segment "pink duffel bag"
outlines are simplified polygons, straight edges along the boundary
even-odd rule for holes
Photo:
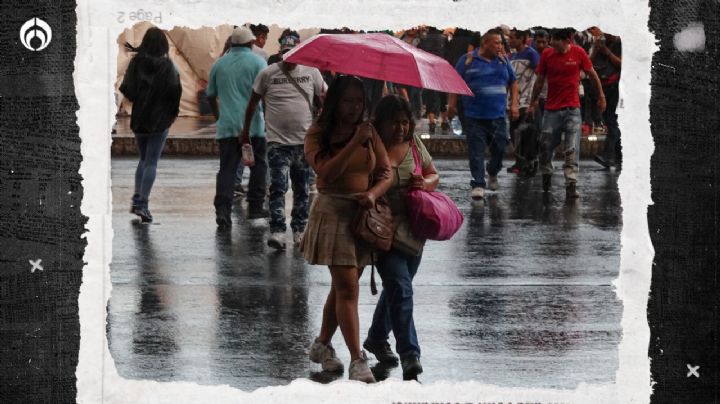
[[[418,189],[410,189],[406,196],[406,212],[408,216],[412,233],[418,238],[434,240],[449,240],[460,228],[465,219],[453,201],[445,194],[435,191],[425,191]],[[416,144],[412,139],[410,143],[416,167],[415,172],[416,176],[422,174],[422,164]]]

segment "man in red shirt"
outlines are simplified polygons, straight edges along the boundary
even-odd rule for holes
[[[570,27],[551,31],[550,47],[543,52],[536,72],[537,76],[527,114],[531,115],[538,104],[538,98],[546,80],[548,84],[548,91],[540,139],[540,168],[542,175],[543,192],[547,193],[550,188],[553,169],[552,162],[554,151],[561,141],[561,135],[565,133],[564,152],[565,162],[563,166],[566,186],[566,199],[580,198],[576,186],[578,171],[578,164],[576,150],[579,146],[580,132],[582,123],[578,90],[580,70],[584,71],[590,78],[598,93],[598,107],[601,112],[606,108],[606,102],[601,83],[586,52],[579,46],[572,44],[571,39],[573,31]]]

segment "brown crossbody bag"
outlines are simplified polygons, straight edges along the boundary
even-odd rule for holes
[[[391,249],[395,227],[393,223],[392,214],[390,207],[384,195],[376,200],[375,205],[370,208],[365,208],[361,207],[353,221],[351,226],[354,236],[371,246],[373,250],[388,251]],[[377,294],[377,290],[374,277],[374,251],[372,261],[373,261],[371,277],[371,290],[373,295]],[[371,172],[368,190],[374,185],[373,176]],[[374,149],[372,139],[370,139],[370,152],[374,153]]]

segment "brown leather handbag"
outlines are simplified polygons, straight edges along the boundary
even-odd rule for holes
[[[371,208],[360,207],[356,216],[351,224],[351,228],[354,236],[358,239],[363,241],[371,246],[374,250],[388,251],[392,248],[393,238],[395,232],[395,228],[392,217],[392,212],[386,198],[383,196],[375,200],[375,205]],[[372,295],[377,295],[377,289],[374,274],[375,251],[372,251],[372,265],[370,286]],[[369,179],[369,190],[374,185],[372,172]],[[371,139],[369,144],[370,152],[374,152],[373,143]]]
[[[352,228],[354,236],[364,241],[375,249],[382,251],[388,251],[391,249],[393,237],[395,230],[393,223],[391,209],[385,197],[376,198],[375,205],[371,208],[360,208],[352,224]],[[368,150],[368,158],[370,158],[370,153],[374,153],[374,144],[370,138]],[[369,190],[374,184],[372,171],[369,176]]]
[[[376,250],[385,251],[389,251],[392,247],[395,230],[392,219],[391,209],[385,198],[382,197],[376,200],[374,207],[367,209],[361,207],[352,225],[353,234],[358,238],[372,246]],[[372,258],[371,280],[370,285],[372,295],[377,295],[377,288],[374,275],[375,269],[375,251],[372,251]]]
[[[354,220],[352,228],[355,236],[380,251],[389,251],[391,248],[395,229],[393,223],[391,209],[384,197],[382,197],[375,201],[375,206],[371,208],[361,208]]]

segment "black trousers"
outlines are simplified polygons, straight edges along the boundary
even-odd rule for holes
[[[514,147],[517,147],[518,141],[517,136],[517,132],[521,124],[525,123],[527,119],[526,114],[527,107],[519,108],[519,119],[515,120],[510,119],[509,125],[509,130],[511,141]]]
[[[216,194],[214,200],[215,209],[230,209],[232,205],[236,170],[241,161],[241,145],[237,137],[218,140],[220,151],[220,167],[216,179]],[[262,208],[264,203],[267,191],[267,140],[263,137],[251,137],[255,161],[254,166],[250,167],[250,175],[247,196],[248,206],[250,210]]]
[[[447,94],[439,91],[425,89],[422,93],[423,101],[426,106],[426,114],[433,113],[438,119],[441,112],[447,111]]]
[[[603,88],[606,99],[606,108],[603,115],[608,131],[604,145],[604,151],[603,153],[605,158],[616,163],[620,163],[622,159],[621,140],[621,134],[618,123],[618,116],[616,112],[619,100],[619,83],[612,84]]]

